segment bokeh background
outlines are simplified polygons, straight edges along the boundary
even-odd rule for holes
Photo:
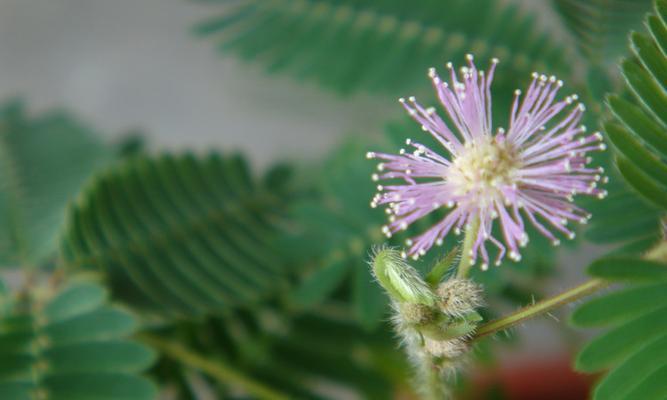
[[[299,82],[287,76],[266,74],[257,64],[241,62],[232,57],[220,57],[211,42],[196,37],[192,32],[194,26],[211,15],[211,5],[181,0],[65,0],[51,1],[29,0],[1,0],[0,5],[0,55],[0,98],[22,97],[30,109],[35,114],[55,107],[68,109],[111,141],[121,138],[127,133],[139,130],[149,139],[149,146],[155,149],[240,149],[260,168],[280,159],[316,160],[322,158],[347,135],[354,133],[380,135],[386,121],[404,115],[395,98],[363,93],[343,96],[323,90],[313,82]],[[505,0],[519,5],[525,13],[534,13],[540,25],[553,30],[556,36],[575,45],[574,41],[557,21],[558,17],[547,2]],[[529,355],[536,351],[557,352],[561,346],[549,327],[553,321],[536,322],[531,324],[524,354]],[[581,269],[601,251],[591,246],[589,253],[563,254],[561,263],[567,277],[548,289],[556,292],[583,277]]]
[[[259,64],[238,61],[234,56],[221,57],[211,40],[194,36],[193,26],[212,15],[212,3],[180,0],[0,0],[0,99],[23,98],[33,114],[56,108],[67,109],[111,142],[119,141],[129,133],[140,132],[147,138],[150,150],[177,149],[237,149],[248,155],[257,170],[277,160],[296,159],[306,162],[322,160],[347,134],[380,135],[386,122],[403,114],[394,97],[362,92],[342,96],[308,81],[298,81],[284,75],[267,75]],[[564,310],[553,317],[530,322],[519,329],[524,339],[519,350],[501,351],[501,356],[508,366],[542,358],[553,360],[568,359],[573,341],[561,332],[563,323],[557,320],[568,312]],[[559,278],[544,282],[543,293],[555,293],[583,279],[583,268],[607,248],[587,244],[578,250],[564,249],[558,256]],[[523,13],[533,13],[539,26],[565,47],[577,48],[576,38],[568,32],[549,1],[505,0],[503,4],[518,4]],[[585,54],[568,58],[578,79],[585,79]]]

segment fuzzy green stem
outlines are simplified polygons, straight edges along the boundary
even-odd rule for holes
[[[466,230],[463,246],[461,252],[461,256],[457,271],[457,278],[462,279],[466,278],[473,264],[473,257],[471,254],[472,249],[477,237],[480,222],[478,217],[473,217],[473,219]]]
[[[205,373],[221,383],[241,388],[253,398],[276,400],[286,400],[290,397],[278,391],[241,374],[236,370],[224,364],[219,360],[213,361],[195,353],[178,343],[173,342],[148,333],[142,333],[137,337],[143,342],[159,352],[188,366]]]
[[[424,368],[425,380],[425,391],[424,395],[426,400],[441,400],[446,398],[447,392],[442,376],[435,366],[432,362],[427,362],[428,365],[425,365],[421,368]]]
[[[523,308],[511,314],[480,326],[473,337],[473,341],[509,328],[526,320],[548,312],[563,305],[576,301],[597,291],[608,286],[609,282],[599,279],[593,279],[553,297]]]

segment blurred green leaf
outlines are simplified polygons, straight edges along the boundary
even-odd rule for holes
[[[406,385],[408,368],[406,362],[394,343],[389,327],[372,333],[361,329],[348,313],[341,313],[337,305],[328,303],[305,314],[288,316],[283,309],[266,308],[248,313],[238,310],[222,318],[213,318],[203,322],[189,322],[184,326],[168,331],[159,331],[162,337],[172,334],[181,342],[186,342],[193,352],[227,368],[232,368],[248,382],[254,382],[294,398],[305,399],[330,399],[333,395],[326,388],[332,385],[345,395],[382,399],[391,397],[397,387]],[[227,398],[242,388],[223,382],[217,385],[219,398]],[[157,373],[163,379],[173,381],[176,369],[167,365]],[[256,351],[259,346],[261,354]]]
[[[62,244],[62,263],[69,268],[90,268],[105,271],[109,277],[115,294],[134,305],[167,314],[193,317],[204,314],[225,312],[229,307],[250,304],[274,294],[286,285],[287,269],[276,248],[275,241],[282,209],[288,198],[274,193],[255,181],[242,157],[213,154],[203,157],[186,155],[132,158],[100,175],[89,185],[70,212]]]
[[[639,28],[643,17],[650,9],[652,0],[552,0],[556,10],[562,18],[566,25],[576,38],[580,49],[591,65],[605,64],[609,61],[616,61],[616,58],[626,50],[626,39],[628,31]]]
[[[667,266],[658,262],[638,259],[630,257],[615,257],[601,259],[594,261],[588,269],[588,273],[596,277],[612,280],[633,281],[651,281],[663,279],[667,279]]]
[[[651,388],[641,389],[642,383],[645,385],[649,384],[653,373],[665,366],[664,361],[667,360],[667,334],[655,340],[648,342],[637,352],[627,359],[614,370],[605,381],[596,388],[595,394],[596,398],[609,399],[645,399],[655,396],[654,398],[664,397],[667,393],[667,385],[663,383]],[[634,390],[646,390],[645,396],[629,396]]]
[[[0,319],[0,397],[8,399],[32,399],[36,396],[48,395],[49,399],[149,400],[155,398],[157,391],[153,383],[138,375],[153,363],[154,353],[143,345],[128,339],[136,328],[136,321],[125,310],[106,304],[105,291],[93,282],[77,281],[70,284],[45,303],[32,301],[28,311],[15,310],[12,315]]]
[[[543,70],[548,65],[552,72],[569,72],[568,52],[539,27],[532,16],[526,16],[515,6],[503,6],[494,0],[478,0],[472,8],[466,0],[416,0],[408,3],[402,0],[375,0],[363,2],[352,0],[243,0],[222,6],[220,14],[199,25],[194,32],[220,41],[219,50],[232,52],[244,59],[260,61],[271,72],[284,71],[301,79],[315,80],[323,86],[345,94],[361,90],[396,92],[417,87],[429,67],[440,65],[447,59],[457,60],[469,51],[482,60],[498,56],[507,67],[506,73],[496,79],[500,86],[513,86],[516,76],[527,76],[533,70]]]
[[[570,318],[575,325],[582,327],[596,326],[624,322],[633,317],[639,313],[644,313],[667,306],[667,284],[663,283],[658,283],[633,287],[627,290],[613,292],[605,296],[595,298],[578,307]],[[628,264],[624,262],[623,266],[628,269]]]
[[[4,316],[11,308],[12,302],[9,289],[2,278],[0,276],[0,318]]]
[[[656,183],[636,166],[623,157],[618,157],[616,163],[622,175],[636,191],[654,204],[664,210],[667,210],[667,188]]]
[[[372,329],[376,327],[378,322],[383,318],[388,310],[388,302],[385,294],[379,285],[371,275],[367,266],[362,264],[361,268],[358,267],[353,270],[353,288],[354,310],[358,321],[367,329]]]
[[[626,359],[640,349],[642,345],[663,335],[667,329],[667,307],[663,307],[657,310],[644,314],[601,335],[585,346],[578,355],[576,365],[577,369],[586,372],[593,372],[614,366]]]
[[[606,123],[604,126],[606,132],[613,143],[617,151],[625,156],[632,164],[662,185],[667,186],[667,163],[661,160],[653,153],[640,143],[635,138],[632,134],[616,124],[610,123]]]
[[[305,278],[299,287],[292,293],[291,297],[298,305],[307,306],[314,304],[319,304],[329,297],[334,290],[340,285],[347,272],[348,268],[343,258],[332,260],[316,270]]]
[[[656,121],[662,124],[667,124],[667,94],[661,86],[653,77],[650,73],[632,60],[625,60],[622,64],[622,70],[628,85],[646,111],[652,114]]]
[[[95,136],[91,130],[63,112],[52,112],[36,117],[28,116],[21,102],[10,102],[0,108],[0,227],[0,266],[31,266],[38,265],[54,255],[57,248],[57,235],[62,228],[67,204],[72,200],[86,179],[97,169],[108,164],[113,157],[111,151]]]
[[[616,254],[596,261],[589,267],[588,273],[616,284],[614,291],[588,301],[579,306],[572,316],[572,322],[579,327],[602,326],[609,329],[588,342],[577,356],[576,368],[584,372],[609,371],[594,388],[594,400],[609,400],[663,398],[667,395],[667,381],[664,367],[667,363],[667,354],[663,350],[667,336],[667,264],[644,258],[655,255],[654,246],[665,246],[659,222],[667,209],[666,121],[667,107],[666,77],[667,55],[664,51],[667,1],[659,0],[655,3],[657,15],[648,16],[648,25],[654,40],[637,32],[631,35],[632,50],[637,58],[622,62],[622,71],[629,88],[635,95],[635,103],[616,95],[608,97],[608,105],[618,122],[605,122],[605,130],[613,143],[616,152],[615,163],[626,183],[640,195],[641,199],[626,189],[620,181],[611,186],[609,200],[600,208],[598,221],[588,233],[589,237],[611,241],[626,240],[630,243],[612,252]]]
[[[667,157],[667,132],[662,128],[658,122],[654,121],[647,115],[643,112],[641,108],[634,104],[617,96],[610,96],[608,99],[609,108],[628,130],[658,151],[661,157]]]
[[[648,377],[632,388],[634,389],[628,394],[626,398],[631,399],[647,399],[652,397],[659,398],[664,398],[667,394],[667,367],[663,362],[662,366],[648,374]]]

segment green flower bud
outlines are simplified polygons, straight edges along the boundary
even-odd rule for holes
[[[424,325],[432,323],[438,318],[438,312],[435,308],[421,304],[409,303],[400,303],[397,308],[402,322],[411,325]]]
[[[474,312],[476,308],[480,307],[483,303],[480,286],[472,281],[465,279],[451,279],[442,283],[438,286],[437,293],[439,299],[438,304],[442,312],[448,315],[462,317]]]
[[[429,338],[425,338],[424,345],[424,350],[430,355],[434,357],[449,359],[449,360],[458,358],[467,353],[468,347],[465,341],[461,340],[434,340]]]
[[[401,257],[397,250],[389,248],[380,248],[375,254],[372,263],[373,274],[394,301],[398,303],[407,303],[420,304],[428,306],[435,306],[437,302],[437,297],[415,269],[406,263]]]

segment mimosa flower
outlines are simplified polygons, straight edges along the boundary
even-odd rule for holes
[[[524,218],[555,245],[561,243],[553,231],[558,231],[569,239],[576,234],[567,226],[569,221],[586,223],[591,215],[573,204],[573,196],[580,194],[604,197],[607,191],[597,188],[603,169],[588,167],[591,160],[586,153],[606,148],[599,131],[589,136],[580,121],[585,108],[575,94],[556,101],[562,81],[535,73],[524,97],[518,89],[515,93],[508,129],[492,128],[490,87],[498,59],[493,59],[488,73],[476,69],[472,56],[468,55],[468,66],[461,69],[459,78],[449,62],[450,83],[444,82],[432,67],[428,72],[438,96],[449,118],[448,124],[431,108],[425,108],[412,97],[400,100],[407,112],[443,146],[436,151],[408,138],[407,143],[411,150],[402,149],[398,155],[370,152],[366,156],[382,160],[372,180],[389,180],[394,182],[378,186],[379,193],[372,199],[371,206],[387,205],[390,223],[382,228],[388,237],[443,206],[449,210],[442,220],[420,235],[407,241],[409,255],[416,259],[435,245],[441,244],[449,232],[473,231],[476,239],[469,255],[474,260],[481,254],[482,270],[489,266],[488,243],[498,248],[495,264],[499,265],[506,254],[515,261],[521,260],[520,249],[528,243]],[[497,219],[502,239],[492,236],[492,228]]]

